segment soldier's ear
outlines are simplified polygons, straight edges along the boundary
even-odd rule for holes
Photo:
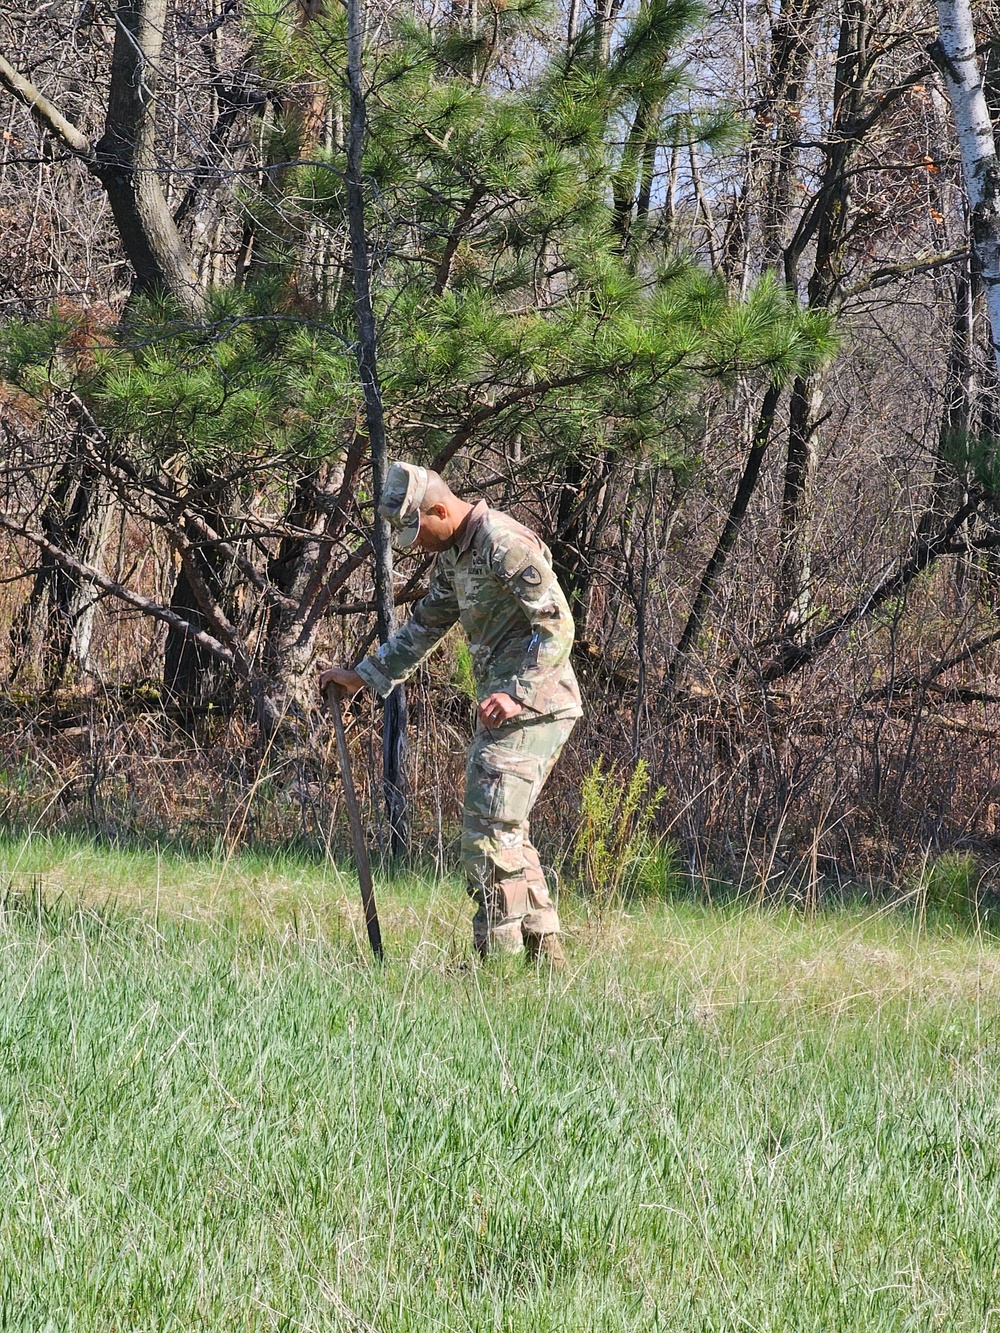
[[[432,514],[439,519],[447,518],[448,512],[447,506],[440,502],[436,502],[423,512]]]

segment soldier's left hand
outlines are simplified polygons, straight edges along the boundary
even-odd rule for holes
[[[497,692],[488,696],[479,704],[478,711],[479,719],[485,727],[497,727],[516,717],[524,711],[523,706],[517,702],[508,694],[501,692]]]

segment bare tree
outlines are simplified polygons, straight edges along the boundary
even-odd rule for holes
[[[364,399],[368,437],[371,451],[373,491],[376,500],[381,494],[388,472],[388,453],[378,366],[376,325],[372,301],[370,260],[366,226],[363,164],[366,124],[366,94],[363,82],[363,51],[365,19],[364,0],[348,0],[347,69],[350,94],[350,122],[348,135],[346,185],[357,336],[356,352]],[[393,856],[403,855],[408,843],[405,758],[406,716],[405,686],[397,686],[385,701],[383,735],[383,779]],[[387,641],[395,622],[392,586],[393,563],[390,525],[376,508],[373,520],[373,545],[375,561],[375,593],[380,641]]]
[[[116,27],[104,135],[94,144],[0,54],[0,80],[29,110],[46,131],[78,158],[101,183],[107,193],[122,242],[140,289],[167,292],[192,315],[202,308],[203,296],[189,253],[178,232],[160,184],[155,153],[157,81],[168,0],[123,0],[116,12]]]

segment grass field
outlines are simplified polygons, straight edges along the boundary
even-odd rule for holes
[[[471,966],[467,953],[468,909],[458,884],[405,879],[379,890],[391,966],[376,973],[356,943],[355,885],[337,870],[285,861],[190,862],[35,840],[0,845],[2,971],[0,975],[0,1327],[6,1330],[531,1330],[1000,1330],[1000,950],[987,937],[896,911],[849,909],[806,920],[789,912],[660,903],[609,918],[599,932],[570,904],[570,971],[555,977],[507,963]]]

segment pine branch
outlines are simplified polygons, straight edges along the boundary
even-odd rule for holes
[[[528,385],[513,391],[494,403],[486,404],[469,414],[463,423],[434,457],[431,464],[432,469],[440,472],[452,458],[467,442],[479,426],[499,415],[508,408],[534,396],[541,397],[560,388],[570,387],[584,383],[599,373],[589,368],[586,371]]]

